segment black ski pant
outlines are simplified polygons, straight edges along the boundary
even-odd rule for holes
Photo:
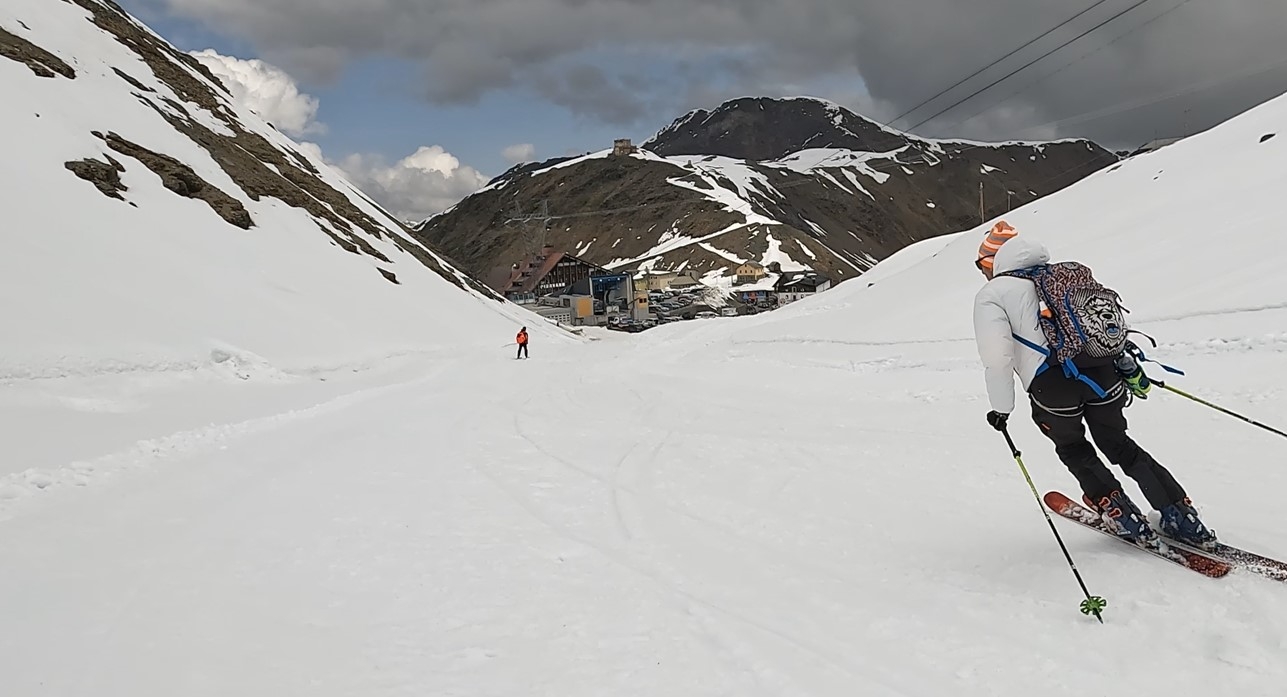
[[[521,358],[527,355],[528,348],[526,343],[519,343],[518,346],[518,352],[516,358]]]
[[[1029,387],[1033,418],[1043,434],[1054,443],[1057,455],[1081,485],[1084,494],[1095,502],[1122,488],[1120,482],[1101,460],[1086,437],[1086,430],[1110,462],[1120,467],[1125,474],[1137,482],[1152,508],[1156,510],[1185,499],[1185,491],[1171,473],[1127,435],[1127,421],[1123,412],[1130,394],[1112,366],[1082,368],[1082,373],[1096,382],[1108,395],[1102,398],[1086,383],[1064,375],[1061,369],[1052,367],[1036,377]]]

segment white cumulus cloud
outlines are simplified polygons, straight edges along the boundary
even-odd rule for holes
[[[475,169],[464,164],[440,146],[421,146],[412,154],[392,164],[377,155],[352,154],[333,165],[361,189],[368,192],[402,220],[409,222],[418,222],[446,209],[486,185],[488,178]]]
[[[238,104],[255,112],[285,133],[295,137],[325,133],[326,127],[315,120],[319,106],[318,99],[300,91],[294,79],[281,69],[257,59],[243,59],[222,55],[211,48],[191,54],[212,71],[228,88]]]
[[[300,148],[340,171],[355,185],[404,221],[417,222],[445,210],[485,185],[489,179],[472,167],[465,165],[439,145],[423,146],[410,155],[392,164],[379,154],[351,154],[337,161],[325,156],[320,146],[312,142],[300,142]],[[237,105],[255,111],[286,134],[297,137],[325,132],[325,127],[315,120],[319,105],[317,99],[300,91],[294,79],[283,70],[260,60],[229,57],[208,49],[191,54],[216,73],[229,89]],[[529,143],[505,149],[529,157],[535,150]]]
[[[530,143],[520,143],[511,145],[503,149],[501,153],[504,158],[512,164],[516,164],[533,160],[535,155],[535,146]]]

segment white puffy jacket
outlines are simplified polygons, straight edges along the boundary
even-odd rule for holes
[[[1015,410],[1014,374],[1017,374],[1026,392],[1046,356],[1016,341],[1014,334],[1044,348],[1049,346],[1039,324],[1040,302],[1035,286],[1030,280],[1011,277],[998,277],[1002,273],[1047,263],[1051,257],[1045,245],[1016,235],[1001,246],[994,259],[994,278],[983,286],[975,297],[974,322],[977,347],[985,369],[985,378],[991,409],[1008,414]]]

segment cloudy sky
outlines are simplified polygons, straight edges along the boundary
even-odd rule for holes
[[[442,209],[516,162],[600,149],[619,136],[641,141],[688,110],[743,95],[813,95],[833,100],[885,123],[926,99],[1085,9],[1076,19],[963,85],[892,124],[924,135],[998,139],[1085,136],[1117,149],[1202,129],[1287,90],[1287,2],[1279,0],[631,0],[120,0],[122,5],[186,51],[194,51],[237,91],[237,96],[298,140],[307,142],[401,215],[414,220]],[[936,113],[1087,30],[1105,25],[940,116]]]

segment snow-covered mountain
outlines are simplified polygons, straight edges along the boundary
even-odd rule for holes
[[[237,108],[225,88],[201,65],[106,0],[12,0],[0,12],[0,118],[5,156],[0,164],[4,249],[0,256],[0,286],[8,300],[0,346],[0,380],[143,370],[175,370],[263,361],[283,370],[372,360],[392,351],[413,351],[510,337],[515,315],[486,290],[421,243],[310,151],[300,147],[254,114]]]
[[[814,269],[838,282],[855,277],[881,259],[915,241],[978,224],[981,193],[986,209],[1000,213],[1058,190],[1117,160],[1117,156],[1088,141],[987,143],[928,140],[883,127],[836,104],[814,98],[743,98],[683,116],[630,154],[614,155],[611,148],[578,157],[517,166],[446,212],[417,227],[417,238],[439,246],[482,280],[517,263],[531,249],[535,223],[512,224],[515,213],[532,214],[544,204],[553,218],[540,234],[549,245],[610,268],[631,269],[652,268],[694,271],[712,278],[731,276],[742,262],[780,263],[782,271]]]

